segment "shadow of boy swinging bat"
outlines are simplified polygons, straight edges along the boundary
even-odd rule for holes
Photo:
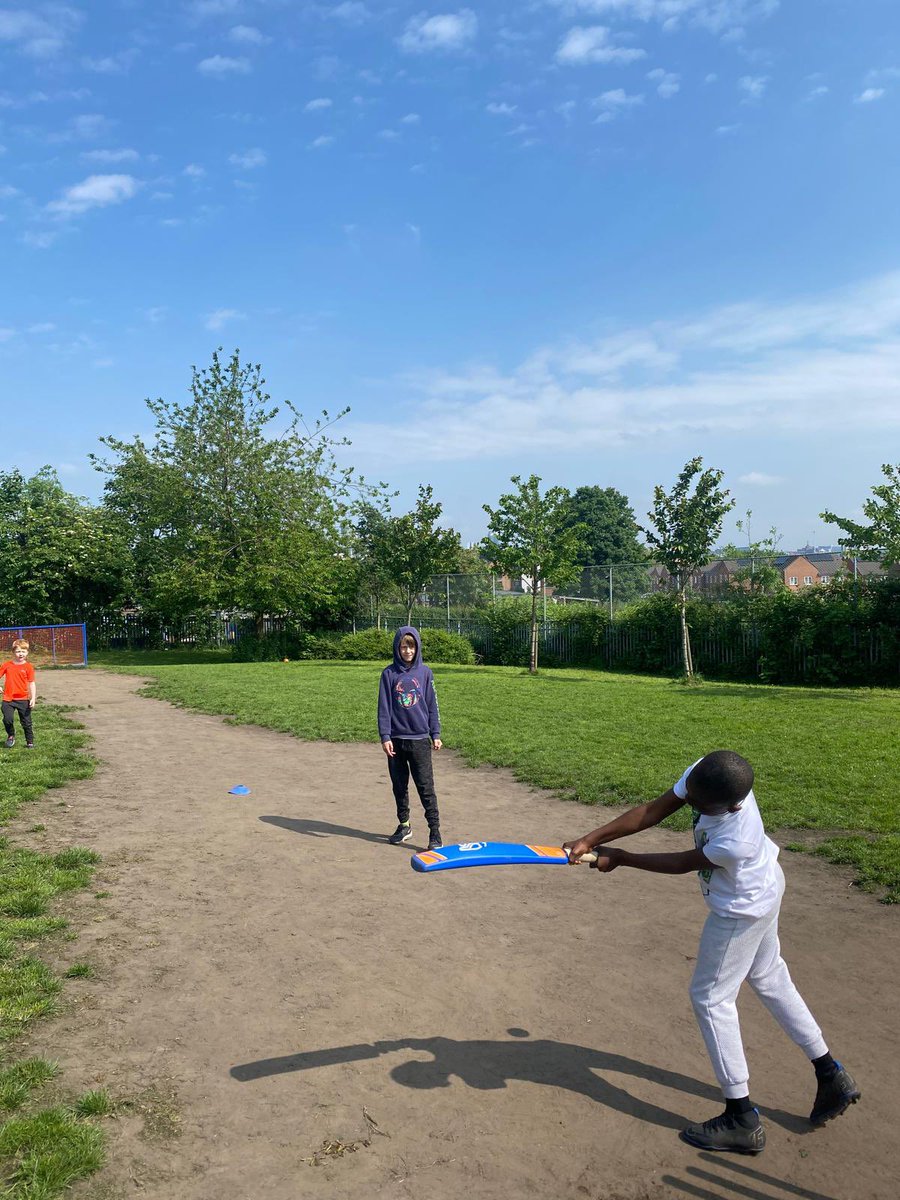
[[[413,1059],[392,1068],[389,1077],[402,1086],[418,1089],[447,1088],[454,1076],[477,1091],[506,1089],[508,1081],[516,1080],[564,1088],[637,1119],[671,1129],[681,1129],[685,1116],[636,1097],[593,1072],[599,1070],[628,1075],[713,1101],[719,1096],[716,1088],[679,1073],[646,1064],[615,1053],[544,1039],[531,1040],[526,1030],[508,1029],[511,1041],[485,1040],[459,1041],[442,1037],[388,1040],[297,1053],[233,1066],[229,1074],[241,1083],[276,1075],[377,1058],[384,1054],[405,1050],[431,1053],[432,1061]],[[795,1133],[806,1132],[809,1123],[794,1114],[760,1107],[768,1118]]]

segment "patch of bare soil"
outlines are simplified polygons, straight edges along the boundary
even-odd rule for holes
[[[385,764],[378,746],[312,743],[187,712],[136,695],[137,679],[92,672],[44,675],[46,698],[80,706],[102,762],[95,778],[54,793],[45,803],[67,802],[52,824],[67,840],[96,848],[105,858],[96,884],[109,898],[86,897],[74,955],[95,965],[97,977],[68,983],[65,1015],[37,1027],[27,1050],[59,1058],[70,1088],[105,1086],[132,1104],[110,1123],[109,1165],[72,1193],[97,1200],[276,1200],[390,1197],[441,1200],[545,1197],[560,1200],[894,1200],[898,1192],[894,1118],[898,1060],[897,981],[900,976],[897,913],[848,888],[845,875],[820,862],[784,854],[788,888],[781,927],[786,956],[833,1049],[859,1078],[864,1101],[820,1132],[806,1121],[814,1091],[811,1068],[748,992],[741,1003],[754,1095],[769,1130],[768,1149],[755,1159],[704,1156],[678,1141],[677,1128],[720,1111],[719,1097],[689,1005],[687,988],[705,909],[693,880],[622,871],[608,878],[582,868],[493,868],[420,876],[409,870],[410,845],[392,848],[383,840],[395,823]],[[470,770],[445,752],[435,763],[446,840],[523,840],[552,845],[586,830],[597,813],[529,789],[499,770]],[[686,836],[657,831],[642,837],[645,848],[684,848]],[[227,794],[239,782],[252,788],[248,797]]]

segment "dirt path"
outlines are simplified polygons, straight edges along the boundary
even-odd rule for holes
[[[95,778],[56,793],[64,838],[99,849],[110,899],[82,898],[88,923],[71,953],[96,965],[99,974],[68,989],[82,998],[60,1019],[39,1028],[30,1048],[61,1059],[65,1083],[140,1097],[139,1107],[110,1126],[110,1165],[74,1194],[94,1200],[275,1200],[389,1197],[444,1200],[526,1197],[679,1200],[893,1200],[897,1193],[894,1135],[897,1069],[898,914],[853,891],[834,868],[788,854],[783,940],[797,980],[835,1049],[859,1077],[865,1101],[822,1131],[808,1132],[813,1073],[749,994],[741,1007],[754,1091],[768,1125],[769,1148],[757,1159],[703,1156],[677,1141],[678,1126],[718,1112],[718,1098],[685,993],[704,909],[694,882],[623,871],[608,879],[586,870],[505,868],[420,877],[408,869],[408,850],[383,843],[394,822],[382,756],[375,746],[311,743],[186,712],[135,695],[136,679],[86,672],[43,675],[46,698],[81,706],[102,763]],[[447,839],[531,840],[551,844],[589,827],[593,813],[518,784],[504,771],[467,769],[446,753],[438,761],[438,788]],[[685,835],[645,834],[647,847],[683,848]],[[329,1143],[358,1144],[338,1158],[322,1151]],[[226,794],[238,782],[253,789],[246,798]]]

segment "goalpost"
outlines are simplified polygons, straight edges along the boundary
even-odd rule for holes
[[[87,666],[87,637],[85,624],[59,624],[61,625],[0,627],[0,655],[11,656],[12,641],[21,638],[30,642],[29,660],[37,666]]]

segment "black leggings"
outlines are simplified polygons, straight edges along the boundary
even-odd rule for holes
[[[17,710],[25,736],[26,743],[33,743],[33,730],[31,708],[28,700],[19,700],[9,701],[3,700],[2,705],[2,718],[7,737],[10,738],[14,736],[14,715]]]
[[[398,820],[403,824],[409,820],[409,801],[408,786],[411,775],[424,810],[429,829],[433,831],[439,831],[439,817],[438,804],[434,786],[432,760],[432,744],[430,739],[395,739],[393,740],[394,756],[388,758],[389,772],[397,809]]]

